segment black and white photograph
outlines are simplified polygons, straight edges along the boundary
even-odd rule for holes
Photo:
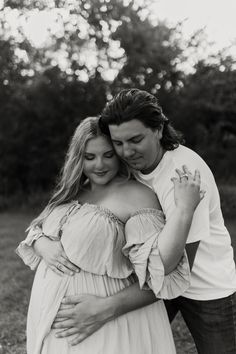
[[[235,263],[236,241],[236,6],[235,0],[37,0],[0,0],[0,338],[0,354],[236,354],[236,270]]]

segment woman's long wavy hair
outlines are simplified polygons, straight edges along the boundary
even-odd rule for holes
[[[63,167],[59,175],[58,181],[51,197],[46,207],[38,217],[32,221],[29,228],[36,226],[41,226],[44,220],[52,211],[55,207],[77,199],[80,191],[86,180],[84,173],[83,175],[84,154],[87,142],[93,138],[104,136],[109,139],[101,130],[99,126],[99,121],[100,117],[88,117],[82,121],[76,129],[69,146]],[[120,175],[125,176],[129,178],[130,174],[127,166],[121,161]]]

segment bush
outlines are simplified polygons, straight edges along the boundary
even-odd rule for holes
[[[230,218],[235,217],[236,213],[236,185],[221,185],[220,184],[219,189],[221,200],[221,205],[224,217],[226,218]]]

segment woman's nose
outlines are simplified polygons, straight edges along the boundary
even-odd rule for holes
[[[96,160],[96,167],[97,169],[101,169],[104,165],[104,163],[103,159],[98,157]]]

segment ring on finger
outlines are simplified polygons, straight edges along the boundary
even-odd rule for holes
[[[63,272],[63,267],[61,263],[57,263],[56,268],[62,272]]]
[[[180,176],[180,180],[185,177],[188,179],[189,175],[188,177],[188,174],[184,173],[186,174],[184,174]]]

